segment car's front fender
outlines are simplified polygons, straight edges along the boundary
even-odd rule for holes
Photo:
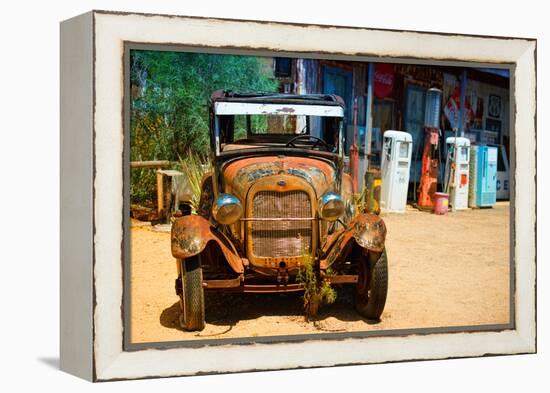
[[[329,237],[323,249],[325,252],[325,257],[321,262],[321,267],[325,268],[334,264],[335,262],[344,260],[351,251],[354,244],[367,250],[379,253],[383,251],[385,247],[386,229],[385,223],[378,215],[366,213],[356,215],[349,223],[347,228],[343,229]]]
[[[378,215],[365,213],[366,214],[360,214],[350,222],[350,226],[353,231],[353,237],[359,246],[375,252],[382,252],[385,246],[386,228],[384,221]]]
[[[244,270],[243,262],[230,240],[222,233],[214,228],[208,220],[201,216],[197,215],[188,215],[176,219],[172,224],[171,237],[171,250],[174,257],[180,259],[184,259],[201,253],[210,241],[215,241],[220,248],[231,268],[237,273],[242,273]]]

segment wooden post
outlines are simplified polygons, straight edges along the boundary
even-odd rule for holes
[[[464,68],[462,73],[462,77],[460,79],[460,99],[459,122],[459,131],[460,137],[464,137],[465,127],[466,125],[464,119],[465,111],[465,107],[467,76],[467,72],[465,68]],[[455,139],[456,137],[458,135],[455,135]]]
[[[371,151],[372,138],[373,102],[373,89],[375,66],[373,62],[368,63],[367,88],[366,108],[365,121],[365,141],[364,156],[365,166],[364,171],[367,172],[370,167],[369,162]]]
[[[159,218],[164,208],[164,193],[163,180],[164,176],[162,172],[159,170],[156,171],[157,187],[157,210],[159,214]]]
[[[305,70],[304,63],[304,59],[296,59],[296,82],[295,91],[297,95],[306,94],[305,80],[306,80]],[[296,116],[296,131],[298,132],[304,129],[307,124],[305,116]]]
[[[359,151],[357,143],[358,134],[357,136],[357,113],[358,109],[357,98],[355,98],[353,105],[353,140],[352,145],[350,149],[350,171],[352,176],[353,188],[353,192],[354,194],[358,192],[359,174],[360,170],[359,165]]]

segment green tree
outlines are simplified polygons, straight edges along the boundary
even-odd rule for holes
[[[203,156],[208,152],[209,140],[209,129],[208,100],[212,92],[219,89],[238,91],[276,91],[277,84],[272,71],[261,58],[252,56],[226,55],[180,52],[132,50],[130,56],[130,71],[131,101],[130,116],[131,160],[167,160],[176,161],[190,150]],[[133,170],[131,176],[131,193],[132,201],[141,202],[152,199],[155,184],[154,175],[151,170]]]

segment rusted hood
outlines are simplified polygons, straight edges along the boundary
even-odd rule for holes
[[[223,173],[224,179],[225,191],[232,193],[244,200],[249,189],[255,182],[268,176],[286,174],[299,177],[311,184],[315,192],[318,197],[327,191],[332,190],[335,185],[335,169],[332,163],[313,158],[280,156],[265,156],[261,157],[246,158],[233,162],[226,166]]]

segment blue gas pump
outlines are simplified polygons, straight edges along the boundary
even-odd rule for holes
[[[477,176],[476,205],[479,207],[490,207],[494,206],[496,202],[497,180],[497,161],[498,151],[497,147],[491,146],[478,146],[477,157]]]

